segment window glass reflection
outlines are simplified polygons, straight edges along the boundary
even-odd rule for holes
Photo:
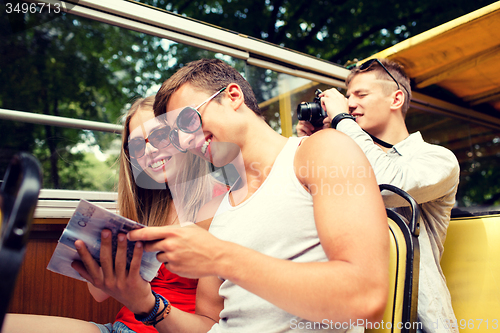
[[[457,206],[465,208],[470,211],[500,210],[500,135],[498,131],[465,121],[441,115],[410,109],[406,120],[408,128],[411,132],[419,130],[426,141],[444,146],[454,152],[460,164],[460,181],[457,196]]]

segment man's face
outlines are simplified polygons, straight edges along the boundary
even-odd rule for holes
[[[239,148],[236,144],[231,142],[232,138],[224,134],[231,130],[230,125],[230,116],[231,109],[228,110],[224,102],[221,104],[211,101],[199,107],[198,111],[202,119],[202,128],[193,133],[186,133],[180,130],[177,131],[181,148],[201,157],[218,167],[223,166],[231,162],[239,153]],[[203,102],[210,97],[209,93],[194,89],[188,82],[172,94],[167,105],[167,122],[174,128],[177,126],[176,121],[178,115],[187,106],[196,106]]]
[[[376,136],[384,132],[388,123],[388,118],[390,114],[390,107],[392,99],[391,94],[387,94],[388,85],[393,85],[396,90],[395,82],[377,79],[373,72],[367,72],[356,75],[349,84],[346,96],[348,99],[349,112],[356,117],[356,121],[359,126],[371,134]]]

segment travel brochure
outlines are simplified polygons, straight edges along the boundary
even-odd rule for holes
[[[101,239],[101,233],[103,229],[108,229],[112,232],[113,258],[115,256],[117,244],[117,235],[120,233],[125,233],[145,226],[107,210],[101,207],[82,199],[59,239],[58,243],[47,269],[79,280],[86,281],[78,272],[71,267],[71,263],[76,260],[81,260],[73,243],[77,240],[82,240],[86,245],[93,258],[99,263]],[[156,252],[143,252],[140,274],[144,280],[150,281],[156,276],[161,264],[156,258]],[[127,248],[127,267],[129,267],[132,258],[135,242],[128,241]]]

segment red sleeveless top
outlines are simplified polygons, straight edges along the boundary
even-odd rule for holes
[[[156,276],[151,282],[151,289],[157,293],[163,296],[175,307],[183,311],[191,313],[195,313],[196,289],[198,280],[181,277],[171,272],[162,264]],[[123,307],[117,315],[115,321],[121,322],[135,332],[154,333],[159,332],[152,326],[147,326],[136,320],[134,314],[128,308]],[[216,184],[213,191],[213,197],[223,194],[228,190],[227,186],[220,184]]]
[[[194,313],[195,307],[197,280],[189,279],[181,277],[167,270],[163,264],[162,265],[157,275],[151,282],[151,286],[152,290],[166,298],[174,307],[187,312]],[[154,333],[159,332],[152,326],[147,326],[136,320],[133,313],[127,308],[123,307],[117,315],[115,320],[121,322],[131,329],[136,332],[149,332]]]

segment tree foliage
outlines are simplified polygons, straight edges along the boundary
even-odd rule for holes
[[[0,4],[0,102],[0,108],[119,124],[125,108],[135,97],[153,93],[156,87],[184,64],[203,57],[215,57],[214,53],[69,14],[50,16],[28,14],[6,17],[4,7]],[[410,37],[492,3],[486,0],[467,1],[457,0],[452,1],[410,0],[404,2],[392,0],[371,1],[353,0],[338,1],[272,0],[181,0],[141,0],[140,2],[196,19],[340,64],[355,58],[362,59]],[[13,153],[21,150],[33,152],[43,164],[45,188],[102,189],[88,170],[94,168],[97,162],[88,158],[85,152],[78,149],[79,145],[92,142],[105,149],[116,136],[108,134],[58,127],[8,121],[0,121],[0,130],[4,139],[0,147],[0,174],[4,172],[8,159]],[[255,89],[259,102],[271,98],[276,87],[276,73],[260,68],[248,66],[241,60],[230,59],[231,64],[244,74]],[[268,115],[268,123],[279,126],[279,117],[274,114]],[[477,198],[470,194],[473,201]]]
[[[144,35],[127,31],[123,33],[122,28],[63,14],[43,24],[32,24],[41,20],[40,16],[26,14],[13,16],[1,21],[2,37],[0,47],[0,108],[111,123],[117,123],[124,105],[137,95],[143,95],[153,82],[140,74],[156,67],[155,56],[159,55],[159,46],[148,42]],[[96,139],[104,149],[113,137],[99,132],[91,132],[59,127],[15,123],[14,127],[2,122],[2,129],[9,139],[3,143],[2,156],[7,158],[17,151],[22,150],[34,152],[43,165],[45,188],[71,188],[75,185],[88,186],[85,176],[77,166],[84,163],[83,154],[70,150],[78,143]]]
[[[341,64],[351,59],[357,58],[362,59],[410,37],[495,2],[490,0],[445,0],[441,1],[423,0],[398,1],[394,0],[369,1],[357,0],[321,0],[317,1],[303,0],[266,0],[262,1],[246,0],[210,0],[206,1],[190,0],[167,1],[163,0],[142,0],[142,2],[244,34],[327,60]]]

